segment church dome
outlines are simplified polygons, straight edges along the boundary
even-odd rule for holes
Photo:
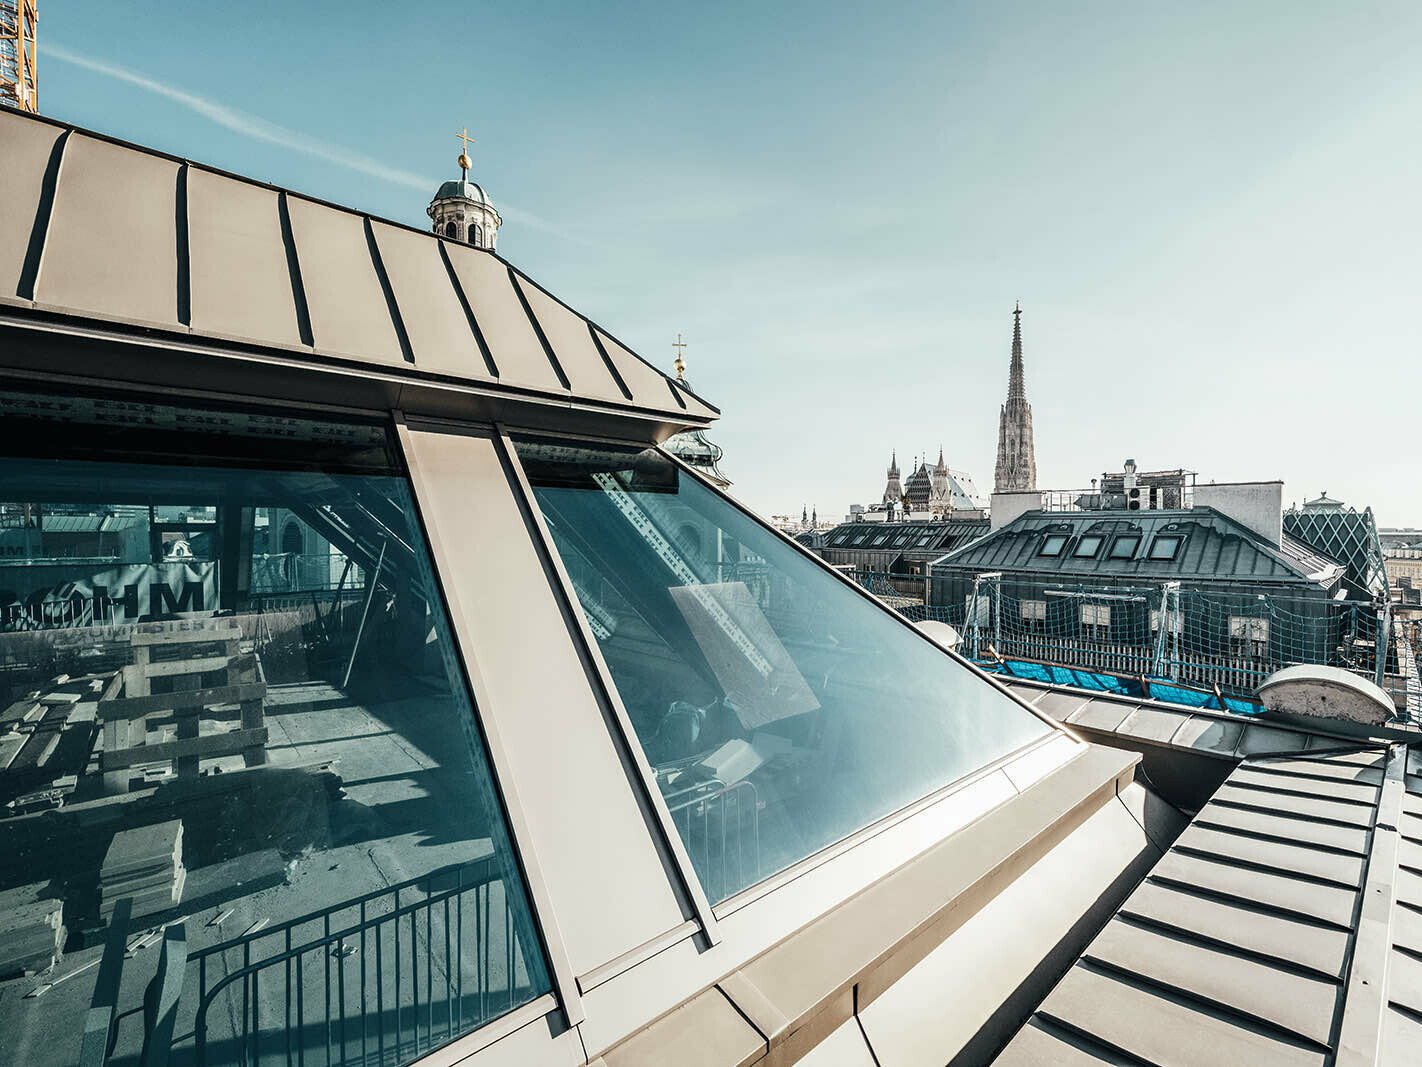
[[[463,180],[451,180],[443,183],[439,188],[433,199],[436,201],[445,199],[456,198],[468,199],[492,207],[492,201],[479,184]]]

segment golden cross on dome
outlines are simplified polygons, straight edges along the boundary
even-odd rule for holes
[[[687,345],[682,341],[680,332],[678,332],[676,342],[672,345],[676,351],[676,357],[674,363],[674,367],[678,381],[683,380],[684,365],[683,354],[683,350]]]
[[[467,152],[468,144],[475,139],[468,136],[466,124],[461,132],[456,134],[457,139],[460,139],[462,143],[462,150],[458,163],[466,177],[471,165]]]

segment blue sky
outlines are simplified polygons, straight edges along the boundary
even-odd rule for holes
[[[1186,466],[1219,481],[1283,477],[1290,502],[1319,491],[1374,509],[1382,523],[1422,525],[1418,415],[1422,389],[1422,151],[1421,6],[1414,3],[698,4],[124,2],[47,2],[40,12],[40,102],[46,114],[420,226],[430,194],[455,169],[460,125],[475,135],[473,172],[505,214],[500,252],[665,368],[677,330],[687,338],[688,378],[726,413],[715,432],[738,495],[766,514],[816,505],[824,517],[879,497],[889,452],[937,451],[989,491],[1015,299],[1021,301],[1040,486],[1079,487],[1131,455],[1146,469]]]

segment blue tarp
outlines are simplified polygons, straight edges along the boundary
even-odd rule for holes
[[[978,666],[990,673],[1006,673],[1018,678],[1137,698],[1145,695],[1138,680],[1098,672],[1014,660],[1001,662],[980,662]],[[1255,715],[1263,710],[1259,704],[1249,698],[1225,696],[1223,709],[1214,692],[1180,685],[1168,679],[1149,678],[1150,699],[1183,707],[1225,711],[1236,714]]]

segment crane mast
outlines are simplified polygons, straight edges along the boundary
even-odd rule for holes
[[[36,43],[37,0],[0,0],[0,104],[37,113]]]

